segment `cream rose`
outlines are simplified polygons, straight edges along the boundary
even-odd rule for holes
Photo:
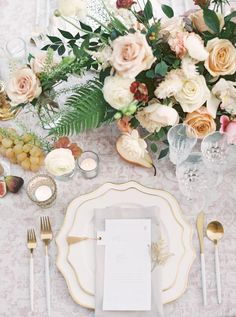
[[[62,15],[66,17],[76,16],[79,20],[83,19],[86,17],[87,13],[87,1],[85,0],[59,0],[58,3],[58,8],[61,14]]]
[[[132,101],[133,101],[134,97],[130,90],[131,83],[135,81],[135,79],[124,78],[119,76],[110,76],[105,79],[103,90],[103,94],[105,99],[110,105],[112,107],[118,110],[128,106]]]
[[[225,39],[224,39],[215,38],[209,41],[208,40],[207,46],[206,48],[209,53],[209,57],[208,58],[205,62],[205,67],[208,71],[213,77],[228,75],[233,75],[236,71],[236,49],[233,45],[229,40]]]
[[[29,68],[27,66],[16,71],[12,74],[7,87],[7,93],[12,102],[16,104],[17,105],[23,103],[31,102],[34,98],[36,98],[41,94],[42,90],[39,79],[37,77],[33,71]]]
[[[140,109],[136,115],[137,120],[139,121],[143,128],[145,128],[148,132],[153,133],[156,131],[158,131],[163,127],[168,126],[172,126],[178,123],[179,121],[179,116],[176,110],[174,109],[170,106],[163,105],[161,104],[157,101],[152,101],[147,107]]]
[[[188,79],[186,78],[183,83],[182,89],[174,95],[175,99],[179,102],[184,112],[192,112],[196,110],[200,107],[208,100],[210,96],[210,92],[206,84],[205,78],[201,75],[197,75],[196,77],[190,78]]]
[[[215,132],[216,130],[216,124],[213,118],[209,113],[207,110],[207,108],[203,106],[199,109],[191,113],[188,113],[185,120],[185,123],[193,128],[198,138],[202,139],[203,138],[209,134]]]
[[[134,34],[130,34],[123,36],[121,36],[114,40],[112,44],[113,51],[110,60],[111,65],[113,66],[116,71],[118,75],[128,78],[133,78],[137,76],[141,72],[150,68],[155,60],[151,47],[148,44],[145,35],[138,32]]]
[[[75,160],[71,150],[62,148],[60,148],[52,151],[46,156],[45,161],[45,167],[49,173],[50,173],[55,176],[60,176],[71,173],[74,170],[75,166]]]

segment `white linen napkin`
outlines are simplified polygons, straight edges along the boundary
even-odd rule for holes
[[[104,265],[105,247],[101,245],[96,245],[96,255],[95,259],[96,263],[96,275],[95,279],[96,283],[95,292],[95,317],[122,317],[126,316],[135,317],[164,317],[163,312],[163,307],[161,295],[161,267],[157,265],[152,272],[152,302],[150,311],[103,311],[102,307],[103,307],[104,279]],[[103,209],[95,209],[95,236],[97,236],[97,231],[105,231],[105,219],[151,219],[152,223],[152,242],[157,242],[160,237],[159,222],[159,211],[157,207],[140,207],[140,206],[129,208],[123,208],[114,206]]]

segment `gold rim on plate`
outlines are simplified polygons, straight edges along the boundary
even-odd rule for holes
[[[89,196],[92,194],[95,194],[100,191],[106,186],[115,186],[115,187],[124,185],[135,184],[122,190],[115,188],[108,188],[105,192],[94,198],[88,199],[80,204],[79,207],[88,201],[93,200],[104,195],[108,192],[112,190],[117,191],[126,191],[130,189],[135,189],[142,193],[153,196],[156,196],[165,200],[169,206],[171,210],[173,216],[176,221],[183,230],[181,235],[182,235],[183,248],[186,252],[186,250],[183,237],[184,233],[184,227],[177,218],[173,209],[168,200],[164,197],[157,194],[157,192],[161,192],[168,195],[173,201],[173,198],[178,208],[179,212],[182,217],[182,220],[189,229],[190,243],[190,248],[192,252],[192,260],[187,271],[186,276],[186,281],[185,285],[180,293],[176,295],[172,299],[164,303],[166,304],[174,301],[183,295],[187,288],[189,272],[196,255],[191,242],[192,240],[193,231],[190,225],[183,216],[183,214],[179,204],[175,197],[167,191],[148,187],[144,186],[139,183],[135,181],[132,181],[124,183],[106,183],[102,185],[95,190],[76,198],[72,200],[70,204],[68,205],[67,210],[61,229],[58,234],[58,238],[60,235],[60,233],[64,226],[67,221],[68,215],[68,210],[72,208],[72,205],[76,203],[79,198]],[[61,254],[58,242],[56,238],[56,242],[58,247],[57,261],[56,262],[59,270],[63,276],[67,284],[70,294],[75,302],[82,306],[86,308],[93,309],[94,308],[80,302],[74,295],[69,281],[64,271],[60,266],[59,261],[60,256],[61,258]],[[175,280],[171,286],[167,290],[163,290],[163,292],[168,290],[173,287],[176,281],[180,269],[180,265],[185,255],[185,251],[179,262],[177,273],[175,277]],[[76,277],[80,287],[83,292],[84,290],[81,285],[78,280],[77,274],[75,272],[74,268],[68,263],[73,271]],[[155,195],[145,191],[145,189],[148,190],[150,189],[156,192]],[[143,188],[143,190],[134,186],[137,185]],[[87,291],[86,294],[94,297],[94,295],[90,294],[89,295]],[[75,219],[76,212],[74,216]]]

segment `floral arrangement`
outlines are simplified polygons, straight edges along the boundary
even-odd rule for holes
[[[236,10],[225,16],[222,12],[227,0],[195,0],[196,9],[176,17],[171,7],[162,4],[162,9],[167,17],[160,19],[155,18],[151,1],[147,0],[143,7],[138,0],[117,0],[114,6],[101,1],[107,17],[106,23],[88,15],[85,0],[73,0],[68,7],[67,0],[60,0],[58,9],[54,14],[79,29],[76,36],[67,31],[59,30],[63,38],[48,36],[50,43],[43,48],[45,52],[39,57],[30,57],[29,64],[12,75],[8,87],[8,95],[14,104],[22,106],[30,102],[36,109],[43,109],[42,100],[54,110],[58,107],[52,96],[48,97],[58,83],[67,80],[69,75],[75,73],[83,76],[88,70],[95,73],[94,80],[82,86],[76,87],[66,102],[64,109],[60,113],[60,118],[50,131],[50,135],[62,136],[79,133],[116,121],[125,138],[119,139],[118,151],[125,159],[139,163],[148,167],[152,165],[144,139],[152,140],[151,149],[157,151],[156,141],[160,140],[166,143],[166,135],[170,127],[180,122],[185,122],[193,128],[200,139],[218,129],[231,134],[232,140],[236,141]],[[82,21],[86,15],[98,25],[95,29]],[[147,133],[141,138],[137,130],[140,126]],[[81,20],[77,25],[69,16],[76,16]],[[146,155],[149,163],[143,163],[136,157],[144,159]],[[60,62],[54,60],[57,53],[62,56]],[[167,153],[166,149],[160,153],[161,158]]]

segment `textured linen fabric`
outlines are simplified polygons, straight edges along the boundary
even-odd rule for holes
[[[224,180],[218,189],[217,193],[206,209],[206,225],[209,221],[217,219],[222,222],[225,228],[225,235],[219,246],[222,286],[222,305],[217,304],[216,282],[214,267],[214,248],[212,242],[205,238],[206,273],[208,305],[204,307],[202,303],[201,280],[199,245],[196,229],[196,215],[199,210],[196,202],[187,201],[185,197],[179,191],[177,182],[169,176],[169,170],[173,167],[166,158],[158,162],[154,154],[154,162],[157,168],[157,177],[153,176],[152,170],[144,169],[128,164],[120,159],[115,149],[115,142],[119,134],[117,129],[108,126],[97,130],[82,134],[74,139],[84,149],[91,149],[98,153],[100,158],[100,171],[98,177],[92,180],[85,180],[77,173],[70,182],[58,182],[58,195],[55,205],[47,210],[43,210],[31,203],[26,194],[26,186],[16,195],[9,193],[4,199],[0,199],[0,317],[46,317],[46,304],[44,274],[44,249],[39,237],[39,217],[43,215],[49,215],[55,236],[62,225],[68,204],[77,196],[90,192],[106,182],[121,183],[133,180],[152,188],[163,189],[173,194],[179,202],[187,221],[191,223],[193,230],[193,243],[197,256],[190,272],[187,290],[178,300],[165,306],[165,312],[167,317],[236,317],[236,311],[236,199],[236,171],[234,170],[224,176]],[[0,47],[3,47],[9,38],[20,36],[24,38],[28,44],[34,22],[34,13],[36,1],[22,0],[0,0]],[[83,308],[75,303],[69,293],[65,280],[57,269],[56,264],[57,248],[53,240],[50,246],[50,262],[52,305],[52,317],[94,317],[94,311]],[[26,230],[31,227],[35,227],[38,240],[38,246],[35,253],[35,313],[30,313],[29,286],[29,253],[26,247]],[[15,121],[5,122],[0,122],[0,126],[11,126],[16,127],[18,121],[25,123],[26,127],[41,135],[47,134],[40,128],[36,115],[30,113],[22,112]],[[26,183],[34,174],[24,171],[16,165],[11,165],[11,174],[23,177]],[[183,3],[176,0],[172,0],[177,3]],[[55,6],[54,0],[51,5]],[[40,0],[43,6],[44,2]]]

